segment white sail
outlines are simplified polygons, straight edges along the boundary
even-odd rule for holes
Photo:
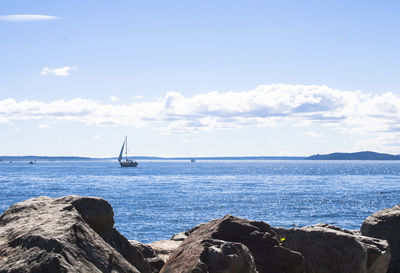
[[[118,160],[121,161],[123,152],[124,150],[125,143],[126,141],[126,137],[125,139],[122,146],[119,156]]]

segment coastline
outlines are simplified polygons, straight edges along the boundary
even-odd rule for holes
[[[292,229],[273,227],[264,222],[248,220],[230,215],[198,225],[189,230],[173,236],[170,240],[150,243],[145,245],[135,241],[129,241],[114,228],[113,209],[105,199],[94,197],[67,196],[58,198],[40,197],[27,200],[13,205],[0,216],[0,243],[2,250],[0,254],[0,268],[2,272],[27,271],[55,272],[96,271],[106,272],[115,271],[119,272],[164,273],[168,272],[179,273],[188,272],[211,273],[215,272],[264,273],[270,272],[295,273],[313,272],[324,266],[324,273],[371,273],[398,272],[400,260],[397,250],[396,232],[400,224],[400,205],[374,213],[365,220],[360,231],[352,231],[325,224],[320,224]]]

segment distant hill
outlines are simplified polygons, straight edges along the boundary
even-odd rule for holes
[[[346,153],[334,153],[322,155],[319,154],[310,156],[305,159],[307,160],[400,160],[400,156],[398,155],[394,155],[382,153],[378,153],[369,151],[362,151],[364,152]]]

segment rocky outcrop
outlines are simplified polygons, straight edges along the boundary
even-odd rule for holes
[[[158,241],[146,245],[136,241],[129,241],[114,228],[113,210],[109,203],[100,198],[72,196],[59,198],[38,197],[13,205],[0,216],[0,273],[8,273],[41,272],[45,273],[60,272],[77,272],[190,273],[355,273],[400,273],[400,205],[378,212],[367,218],[362,226],[361,231],[349,231],[332,225],[322,224],[293,229],[273,228],[266,223],[238,218],[230,215],[201,224],[187,231],[174,235],[170,240]]]
[[[247,247],[239,243],[227,242],[219,240],[211,240],[193,241],[186,242],[184,252],[170,257],[167,263],[160,272],[175,272],[183,273],[187,272],[206,273],[257,273],[253,257]]]
[[[362,236],[335,226],[324,224],[318,224],[316,225],[293,229],[277,228],[274,229],[282,239],[282,244],[289,249],[297,251],[304,255],[307,273],[383,273],[387,271],[390,259],[390,253],[388,243],[384,240]]]
[[[152,268],[152,272],[159,272],[165,263],[165,261],[162,256],[158,253],[157,249],[155,249],[149,244],[143,244],[137,241],[132,240],[128,241],[134,246],[134,248],[140,251],[145,259],[150,265]]]
[[[362,243],[365,248],[367,252],[367,273],[384,273],[388,271],[389,266],[391,258],[390,248],[388,242],[385,240],[364,236],[357,236],[357,239]]]
[[[170,240],[177,241],[184,241],[190,233],[187,231],[183,232],[181,232],[176,234],[172,236]]]
[[[390,263],[388,273],[396,273],[400,272],[400,205],[379,211],[368,217],[364,222],[361,227],[361,232],[363,235],[382,239],[387,240],[389,244],[391,250],[391,254],[392,258]]]
[[[134,272],[151,273],[151,266],[144,258],[140,251],[136,248],[113,227],[114,222],[112,208],[109,203],[100,198],[93,198],[73,196],[69,196],[56,199],[45,197],[30,199],[12,206],[0,216],[0,272],[80,272]]]
[[[391,253],[389,245],[387,241],[381,239],[365,236],[363,236],[359,230],[351,231],[332,225],[324,224],[317,224],[310,227],[320,227],[338,231],[346,233],[352,235],[360,242],[367,252],[367,273],[383,273],[387,272],[388,268],[391,258]]]
[[[276,273],[299,273],[304,272],[304,261],[302,255],[279,245],[278,239],[275,233],[269,225],[263,222],[251,221],[228,215],[223,218],[214,220],[196,227],[196,229],[189,232],[189,235],[174,252],[160,272],[164,273],[205,272],[232,272],[238,273],[243,272]]]
[[[183,241],[173,240],[163,240],[159,241],[155,241],[147,245],[152,248],[156,255],[165,263],[175,250],[179,247],[182,242]]]

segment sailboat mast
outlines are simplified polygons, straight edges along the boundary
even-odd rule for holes
[[[126,162],[128,160],[127,157],[127,135],[125,140],[126,144]]]

